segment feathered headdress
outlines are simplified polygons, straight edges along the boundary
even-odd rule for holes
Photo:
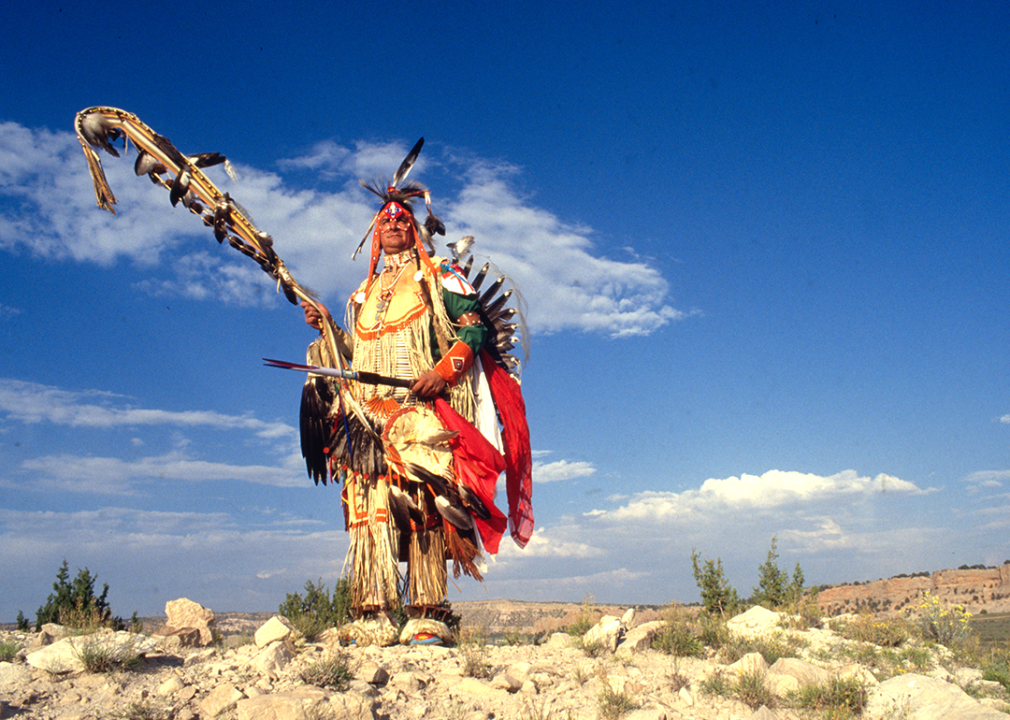
[[[383,200],[383,204],[373,217],[368,229],[352,256],[352,260],[356,257],[371,233],[372,237],[372,246],[370,256],[369,282],[374,274],[381,248],[379,240],[379,220],[384,212],[394,217],[404,212],[410,220],[414,246],[417,250],[419,261],[424,263],[434,275],[434,270],[428,253],[434,254],[432,236],[436,234],[445,235],[445,226],[440,218],[432,213],[430,192],[417,182],[401,184],[406,178],[417,158],[424,143],[423,136],[407,155],[388,184],[384,186],[375,180],[368,182],[360,180],[362,186]],[[414,214],[414,199],[423,197],[428,216],[423,224],[419,224]]]

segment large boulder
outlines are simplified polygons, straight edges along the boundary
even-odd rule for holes
[[[214,630],[215,617],[213,611],[187,598],[181,598],[166,602],[165,611],[167,618],[165,625],[154,633],[155,636],[189,638],[192,634],[179,632],[188,629],[195,629],[199,631],[199,646],[206,646],[214,642]]]
[[[280,641],[284,641],[290,638],[297,632],[289,620],[283,616],[275,615],[258,629],[254,636],[254,640],[257,647],[263,648],[274,642]]]
[[[915,673],[897,676],[881,683],[871,695],[864,716],[871,718],[901,717],[907,720],[949,720],[953,718],[960,720],[1005,720],[1006,714],[992,708],[986,707],[968,695],[956,685]]]
[[[375,702],[355,693],[335,693],[316,688],[307,687],[286,692],[263,695],[238,701],[236,708],[237,720],[303,720],[308,717],[326,717],[335,720],[363,720],[375,718]]]
[[[583,637],[583,642],[586,647],[599,646],[606,647],[611,653],[615,651],[619,641],[623,634],[624,626],[620,618],[612,616],[603,616],[600,621],[586,632]]]
[[[781,613],[771,611],[756,605],[745,612],[734,617],[727,621],[727,627],[732,634],[743,637],[756,637],[771,634],[778,626],[781,617]]]

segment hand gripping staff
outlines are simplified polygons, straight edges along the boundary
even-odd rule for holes
[[[238,251],[256,261],[267,274],[277,282],[278,288],[293,305],[304,300],[324,315],[316,299],[294,279],[287,267],[274,250],[272,237],[255,226],[246,211],[226,193],[222,193],[201,169],[223,163],[231,176],[231,164],[219,152],[186,156],[165,137],[157,133],[132,113],[109,107],[92,107],[79,112],[75,119],[75,130],[85,154],[99,207],[115,214],[116,199],[109,186],[96,148],[100,148],[119,158],[119,153],[112,143],[122,138],[124,152],[131,141],[139,152],[134,167],[137,176],[146,174],[156,184],[168,190],[173,207],[180,203],[212,229],[215,237],[222,245],[225,240]],[[346,371],[345,358],[351,355],[344,338],[338,337],[330,323],[322,322],[322,330],[329,350],[336,364]],[[348,401],[353,412],[363,418],[361,411],[348,392],[341,392],[341,401]],[[362,424],[371,431],[371,425]]]

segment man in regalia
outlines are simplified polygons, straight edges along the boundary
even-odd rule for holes
[[[440,220],[430,212],[423,226],[415,219],[411,201],[428,193],[414,183],[401,189],[392,185],[384,190],[368,187],[384,201],[374,220],[368,276],[346,304],[345,331],[336,326],[325,307],[302,303],[307,323],[318,330],[328,322],[353,369],[399,380],[398,384],[376,384],[309,380],[323,399],[303,400],[303,415],[314,406],[327,436],[321,444],[333,479],[343,481],[342,503],[351,543],[348,561],[354,620],[347,633],[359,643],[426,642],[452,641],[447,625],[447,559],[453,563],[454,576],[464,573],[480,580],[481,548],[496,554],[501,535],[508,525],[516,542],[524,547],[532,532],[529,441],[520,389],[495,341],[502,331],[516,328],[485,308],[467,277],[468,271],[425,250],[433,233],[445,232]],[[508,519],[493,505],[497,477],[506,471],[510,513]],[[335,365],[319,339],[309,348],[309,364]],[[410,620],[399,635],[389,611],[403,605]],[[406,574],[400,574],[400,561],[406,561]]]

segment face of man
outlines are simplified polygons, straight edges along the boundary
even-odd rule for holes
[[[382,212],[378,221],[379,240],[383,251],[387,254],[395,254],[408,249],[412,246],[412,237],[410,231],[411,222],[409,214],[404,210],[398,207],[394,207],[391,212],[388,208]]]

